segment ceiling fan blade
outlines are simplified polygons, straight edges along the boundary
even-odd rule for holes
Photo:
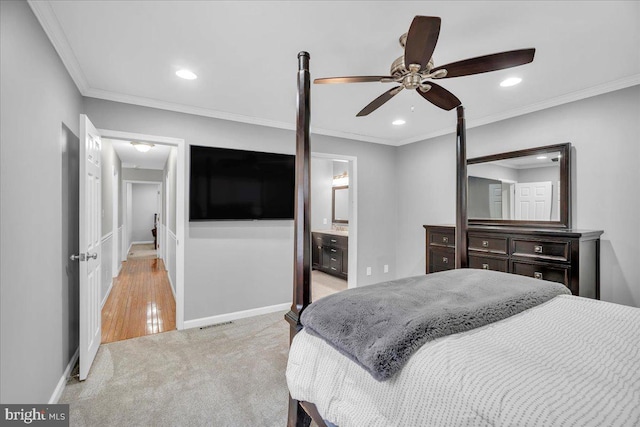
[[[341,77],[319,78],[314,80],[314,84],[323,84],[346,83],[376,82],[393,82],[395,77],[389,76],[351,76],[349,77]]]
[[[424,69],[428,63],[435,49],[440,30],[441,19],[438,17],[420,16],[416,16],[413,20],[407,35],[405,44],[404,63],[408,70],[410,64],[420,64],[420,69]]]
[[[374,111],[388,101],[403,89],[403,86],[398,86],[391,89],[384,93],[374,100],[364,108],[357,114],[357,117],[365,116],[369,114]]]
[[[477,57],[455,62],[434,68],[431,73],[444,69],[448,72],[443,78],[457,77],[493,71],[509,68],[529,63],[533,61],[535,53],[535,48],[509,51]]]
[[[430,81],[428,83],[432,88],[426,92],[424,92],[419,88],[415,89],[419,94],[427,100],[438,107],[448,111],[453,109],[461,105],[461,101],[453,94],[447,90],[440,86]]]

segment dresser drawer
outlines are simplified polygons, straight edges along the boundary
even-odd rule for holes
[[[491,253],[506,254],[508,253],[508,245],[506,237],[495,237],[483,235],[476,235],[469,233],[468,240],[468,245],[469,251],[487,252]]]
[[[504,272],[508,272],[508,258],[500,258],[490,257],[478,255],[469,255],[468,258],[469,264],[469,268],[478,269],[484,269],[488,270]]]
[[[455,268],[455,250],[452,248],[443,248],[431,247],[429,250],[429,261],[431,269],[430,270],[431,272],[447,270]]]
[[[531,257],[561,261],[570,261],[571,247],[571,241],[531,240],[516,238],[512,238],[512,256]]]
[[[512,273],[544,280],[561,283],[570,288],[571,272],[570,268],[566,266],[541,263],[528,263],[516,261],[513,261],[511,267]]]
[[[451,246],[451,247],[455,246],[455,234],[454,229],[450,231],[434,231],[429,234],[430,237],[429,242],[430,245],[447,246]]]
[[[347,242],[347,238],[343,236],[339,236],[328,234],[322,234],[322,243],[324,246],[328,246],[345,247]]]

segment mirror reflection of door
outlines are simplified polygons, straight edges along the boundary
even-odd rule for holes
[[[348,207],[349,193],[349,186],[341,186],[337,187],[333,187],[332,190],[333,207],[332,212],[332,223],[338,223],[347,224],[349,211]]]

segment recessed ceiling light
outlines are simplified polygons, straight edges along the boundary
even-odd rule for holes
[[[394,121],[393,120],[392,124],[397,126],[402,125],[406,123],[406,121],[402,119],[398,119]]]
[[[502,81],[500,84],[501,87],[508,87],[513,86],[519,84],[522,80],[521,78],[515,77],[511,77]]]
[[[189,80],[193,80],[197,78],[197,75],[191,71],[186,69],[181,69],[176,72],[176,75],[181,78]]]
[[[537,157],[538,160],[542,160],[547,159],[547,156],[544,156],[542,155]]]

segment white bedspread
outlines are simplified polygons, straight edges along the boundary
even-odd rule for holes
[[[572,296],[558,296],[550,301],[507,319],[470,331],[441,338],[424,345],[394,378],[379,383],[363,369],[320,339],[302,330],[292,342],[287,370],[287,381],[292,398],[315,403],[324,418],[341,427],[382,426],[624,426],[640,426],[640,309]]]

